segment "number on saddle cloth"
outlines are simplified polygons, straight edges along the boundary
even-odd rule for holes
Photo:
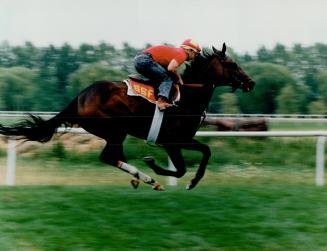
[[[157,88],[154,82],[140,74],[131,74],[133,75],[128,75],[129,79],[124,81],[127,85],[129,89],[128,91],[128,95],[135,96],[140,96],[144,98],[153,103],[155,103],[157,98]],[[180,92],[179,85],[177,84],[173,84],[172,91],[171,90],[172,97],[172,101],[177,103],[180,99]]]
[[[140,96],[144,98],[150,102],[156,104],[155,89],[154,87],[150,85],[151,81],[147,79],[138,77],[142,75],[138,75],[130,75],[128,80],[124,80],[124,82],[127,86],[128,88],[127,95],[132,96]]]
[[[124,81],[128,88],[127,94],[131,96],[140,96],[146,99],[152,103],[156,104],[156,99],[154,93],[154,88],[155,87],[144,84],[144,83],[148,83],[151,81],[147,79],[142,79],[141,81],[138,77],[142,75],[130,75],[128,80]],[[163,116],[164,112],[159,111],[158,107],[156,106],[153,117],[150,129],[148,135],[147,139],[147,143],[156,143],[160,130],[163,118]]]

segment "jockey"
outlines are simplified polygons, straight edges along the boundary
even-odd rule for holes
[[[179,48],[163,45],[153,46],[146,49],[136,56],[134,60],[135,70],[136,68],[137,72],[151,80],[156,81],[159,85],[158,99],[157,104],[160,111],[172,106],[170,102],[169,97],[170,91],[173,83],[173,79],[171,77],[171,72],[178,78],[179,84],[183,85],[183,82],[180,75],[177,71],[178,67],[186,61],[194,60],[197,55],[201,52],[201,48],[197,43],[190,39],[186,39],[180,46]]]

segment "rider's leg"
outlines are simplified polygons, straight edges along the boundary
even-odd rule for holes
[[[172,87],[173,81],[169,75],[168,71],[163,67],[152,59],[151,55],[147,54],[141,54],[137,56],[136,56],[134,61],[135,67],[135,68],[139,73],[152,80],[159,84],[158,93],[158,98],[159,96],[158,103],[159,109],[164,109],[168,107],[172,106],[169,102],[169,95]]]

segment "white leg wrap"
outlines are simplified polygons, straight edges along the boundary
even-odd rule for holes
[[[143,182],[148,183],[152,183],[151,180],[152,182],[152,178],[146,174],[144,174],[144,173],[139,171],[138,174],[139,177]]]
[[[151,184],[155,181],[151,178],[151,177],[144,173],[140,171],[135,167],[129,164],[123,162],[123,163],[120,168],[124,171],[131,174],[131,175],[136,176],[141,180],[146,183]]]
[[[129,173],[133,175],[136,175],[138,173],[138,169],[137,168],[133,166],[123,162],[123,163],[120,168],[124,171]]]

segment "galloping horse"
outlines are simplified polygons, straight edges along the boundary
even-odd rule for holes
[[[107,143],[100,156],[100,161],[118,168],[133,175],[132,183],[134,187],[138,186],[139,180],[151,185],[156,190],[163,190],[162,186],[148,175],[140,171],[134,166],[127,164],[123,151],[123,142],[128,134],[141,139],[146,139],[149,131],[156,106],[140,97],[128,96],[126,85],[122,82],[98,81],[84,90],[63,110],[48,121],[30,114],[31,118],[11,126],[0,125],[0,133],[9,136],[19,136],[27,140],[45,142],[50,140],[58,127],[62,125],[78,125],[90,133],[104,139]],[[178,106],[166,110],[159,135],[156,142],[163,146],[175,167],[176,171],[169,170],[159,167],[151,157],[144,158],[145,163],[158,175],[181,177],[186,173],[186,168],[182,154],[182,149],[202,152],[202,158],[195,176],[190,182],[186,189],[193,189],[203,176],[211,153],[209,147],[193,138],[201,122],[202,117],[209,103],[215,88],[219,86],[231,86],[234,90],[239,88],[246,92],[252,90],[255,83],[231,58],[226,55],[226,45],[224,44],[221,52],[214,48],[209,52],[204,52],[195,59],[186,69],[183,75],[184,84],[181,88],[181,98]]]

